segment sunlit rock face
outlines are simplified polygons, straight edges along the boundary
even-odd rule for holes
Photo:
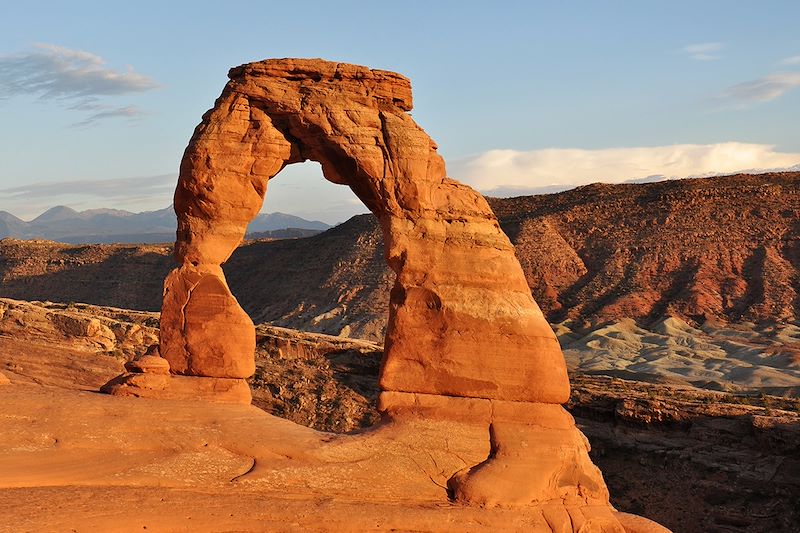
[[[231,69],[226,87],[196,130],[183,157],[174,205],[179,220],[175,253],[179,266],[166,279],[161,321],[160,353],[175,374],[197,377],[210,388],[227,386],[228,380],[242,380],[253,372],[254,326],[227,288],[221,266],[241,242],[249,223],[260,210],[270,179],[288,164],[310,160],[319,162],[328,181],[349,186],[379,220],[385,241],[386,261],[397,275],[391,294],[382,370],[380,410],[388,422],[407,428],[423,422],[445,440],[433,448],[449,448],[448,429],[459,423],[478,436],[474,456],[444,468],[451,497],[464,503],[488,506],[541,506],[542,526],[535,531],[625,531],[608,502],[608,492],[599,470],[590,462],[587,442],[560,404],[569,399],[569,383],[558,341],[533,298],[512,246],[482,195],[448,177],[435,143],[407,114],[412,108],[410,81],[396,73],[319,60],[284,59],[260,61]]]
[[[162,354],[177,372],[196,375],[239,378],[253,371],[250,362],[252,328],[228,291],[219,267],[241,242],[247,226],[260,210],[269,180],[286,165],[311,159],[319,162],[328,181],[348,185],[380,221],[386,241],[386,260],[398,276],[392,291],[381,385],[386,390],[505,400],[559,403],[566,401],[569,389],[565,367],[557,340],[532,297],[512,247],[484,199],[472,189],[448,178],[434,141],[410,118],[411,92],[409,80],[397,74],[322,60],[267,60],[234,68],[222,95],[197,128],[184,155],[174,203],[179,222],[176,257],[181,267],[169,277],[162,321]],[[192,330],[200,321],[216,331],[201,335]]]

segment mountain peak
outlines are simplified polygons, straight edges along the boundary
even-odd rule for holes
[[[11,213],[7,211],[0,211],[0,220],[9,223],[24,224],[24,221]]]
[[[79,217],[79,213],[73,209],[66,206],[60,205],[61,206],[56,206],[49,209],[30,222],[32,223],[53,222],[75,218]]]
[[[23,239],[38,238],[68,242],[165,242],[173,240],[176,227],[176,216],[172,206],[159,210],[136,213],[120,209],[98,208],[79,211],[60,204],[47,210],[29,222],[24,221],[5,211],[0,211],[0,238],[11,237]],[[311,234],[329,229],[331,225],[318,221],[310,221],[293,215],[282,213],[262,213],[257,215],[248,228],[248,234],[266,232],[278,232],[273,237],[290,235],[294,237]],[[293,232],[286,233],[290,228]]]
[[[132,212],[124,210],[104,208],[97,208],[95,209],[90,209],[82,211],[78,214],[83,218],[90,218],[94,216],[106,215],[111,216],[122,217],[126,217],[134,215]]]
[[[248,232],[257,232],[270,231],[291,228],[323,231],[329,229],[330,225],[320,221],[310,221],[297,216],[279,212],[273,212],[269,213],[261,213],[254,218],[250,223],[248,227]]]

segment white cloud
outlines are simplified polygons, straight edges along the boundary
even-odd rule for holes
[[[722,57],[716,53],[722,50],[723,44],[719,42],[710,42],[708,43],[701,43],[691,44],[684,47],[683,51],[687,53],[690,58],[699,61],[708,61],[717,60]]]
[[[119,118],[134,119],[146,114],[136,106],[129,105],[124,107],[102,106],[97,106],[95,112],[83,120],[72,124],[76,127],[83,127],[93,125],[99,121],[111,118]]]
[[[33,50],[23,53],[0,56],[0,95],[7,97],[11,96],[36,94],[46,98],[93,98],[103,96],[113,96],[146,91],[156,88],[158,84],[150,78],[136,72],[129,66],[124,73],[107,67],[103,58],[91,53],[48,44],[36,44]]]
[[[800,153],[776,152],[773,145],[728,142],[715,144],[699,145],[686,144],[650,147],[631,147],[588,150],[559,148],[521,151],[507,149],[493,150],[471,157],[453,161],[449,166],[449,175],[489,195],[516,195],[553,192],[595,182],[615,183],[658,179],[733,173],[746,170],[785,168],[800,164]]]
[[[48,44],[37,44],[31,51],[10,55],[0,55],[0,100],[23,95],[30,95],[57,102],[72,110],[92,112],[72,126],[87,126],[106,119],[123,117],[132,118],[144,114],[134,105],[111,105],[100,103],[101,99],[117,97],[151,90],[160,86],[152,79],[136,72],[130,66],[123,72],[107,67],[103,58],[89,52],[71,49]]]
[[[717,97],[721,100],[727,101],[740,107],[774,100],[794,89],[800,87],[800,72],[777,72],[754,80],[745,82],[732,86]]]
[[[800,55],[798,55],[794,56],[788,57],[782,60],[781,63],[785,65],[800,65]]]

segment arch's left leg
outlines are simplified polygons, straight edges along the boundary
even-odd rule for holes
[[[251,106],[247,98],[234,92],[226,92],[196,130],[184,155],[174,203],[178,221],[175,257],[180,266],[172,271],[165,281],[161,319],[159,359],[154,348],[146,359],[128,365],[129,373],[117,378],[103,388],[111,394],[183,399],[201,399],[226,402],[251,403],[251,393],[245,379],[254,373],[255,330],[252,321],[229,290],[221,266],[240,243],[250,222],[260,210],[269,180],[286,164],[294,160],[292,145],[261,110]]]

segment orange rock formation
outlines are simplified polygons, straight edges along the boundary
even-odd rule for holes
[[[514,250],[482,195],[448,177],[436,145],[407,113],[412,108],[410,81],[396,73],[319,60],[282,59],[247,64],[230,70],[230,81],[194,133],[182,161],[175,199],[178,227],[175,255],[180,266],[167,277],[161,319],[160,352],[181,384],[149,395],[181,396],[188,379],[195,379],[202,397],[219,390],[221,401],[241,401],[236,385],[253,372],[254,326],[228,289],[221,267],[243,238],[247,226],[260,210],[269,182],[285,165],[308,160],[318,161],[327,180],[349,186],[379,220],[386,245],[386,260],[397,276],[391,295],[381,379],[381,409],[388,420],[401,425],[412,420],[459,421],[484,432],[491,445],[486,460],[449,474],[449,486],[456,501],[492,506],[540,505],[551,531],[625,531],[608,502],[608,493],[600,473],[588,457],[588,443],[560,404],[569,398],[568,376],[558,341],[532,297]],[[137,385],[123,382],[115,388],[129,390]],[[153,379],[163,381],[163,374],[151,374]]]
[[[409,81],[398,74],[355,66],[311,60],[281,60],[256,63],[232,69],[228,86],[196,131],[183,158],[175,202],[179,222],[176,258],[182,266],[168,278],[162,322],[162,354],[178,373],[239,379],[252,373],[249,320],[230,295],[219,267],[240,243],[250,220],[260,211],[268,181],[286,165],[310,159],[319,162],[328,181],[348,185],[379,219],[387,242],[387,261],[397,274],[391,298],[382,385],[386,390],[505,400],[561,403],[568,398],[568,379],[556,338],[533,299],[511,245],[484,199],[477,192],[446,177],[445,164],[436,151],[436,145],[410,117],[411,93]],[[191,325],[201,322],[218,331],[200,333]],[[219,346],[207,345],[214,338]]]

